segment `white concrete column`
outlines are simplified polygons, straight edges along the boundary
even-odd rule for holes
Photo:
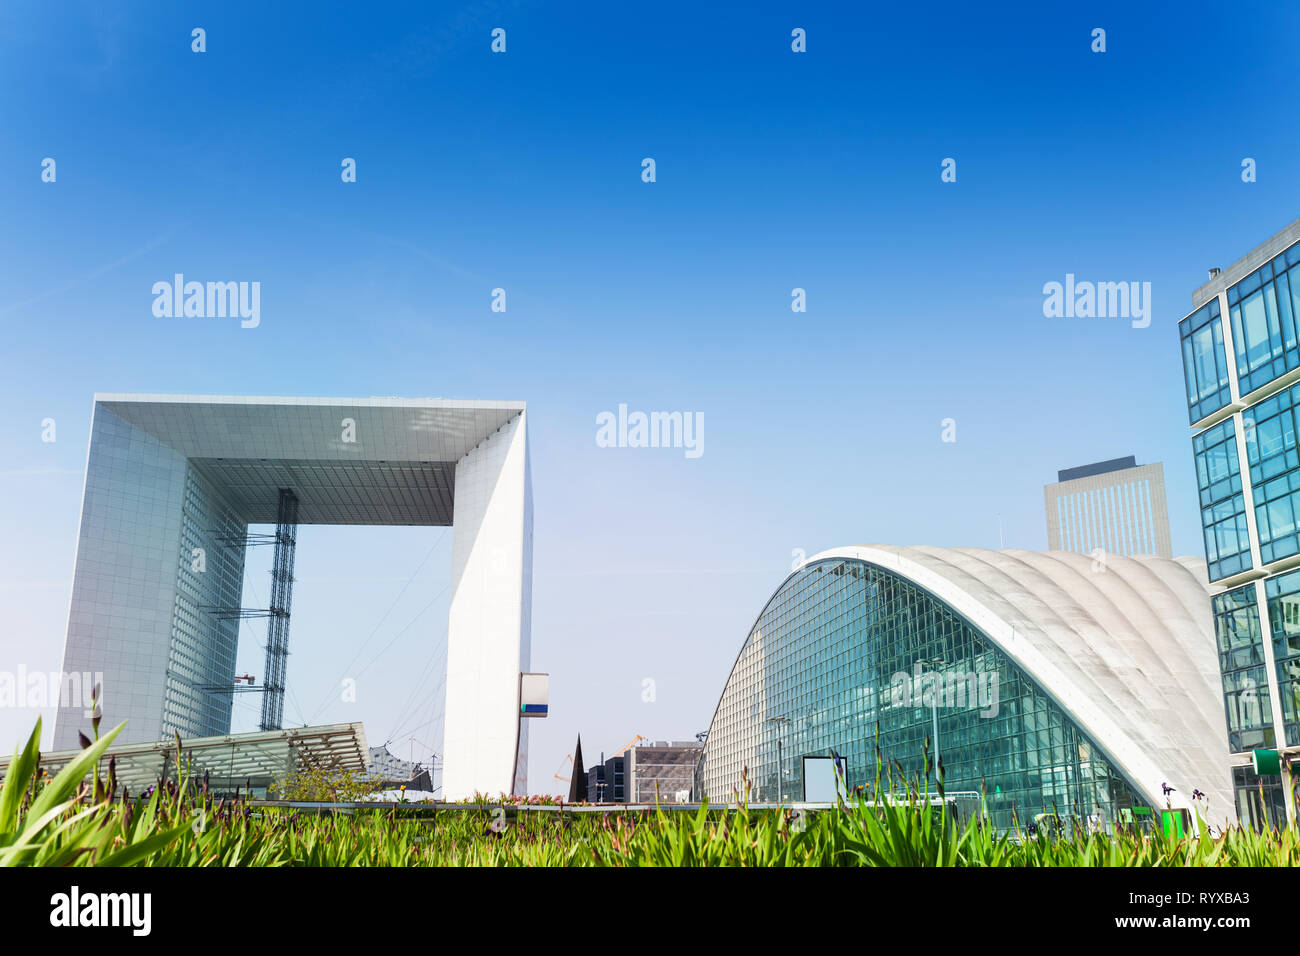
[[[525,414],[521,413],[464,456],[456,466],[453,528],[452,579],[447,658],[443,787],[446,800],[464,799],[480,793],[492,796],[514,792],[522,782],[519,764],[526,760],[520,715],[519,675],[529,667],[532,532],[531,497]]]

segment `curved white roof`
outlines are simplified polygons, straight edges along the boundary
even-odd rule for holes
[[[1103,570],[1095,569],[1092,557],[1066,552],[872,545],[833,549],[811,557],[807,563],[836,558],[858,559],[907,578],[961,614],[1018,664],[1072,717],[1123,773],[1154,798],[1160,798],[1164,782],[1176,789],[1168,798],[1170,806],[1192,809],[1191,793],[1196,787],[1208,795],[1210,823],[1236,819],[1231,783],[1227,733],[1205,564],[1201,559],[1108,556]]]

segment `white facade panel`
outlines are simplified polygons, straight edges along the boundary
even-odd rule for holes
[[[162,717],[179,554],[187,459],[102,406],[95,405],[62,671],[67,674],[102,676],[102,700],[109,725],[127,720],[121,742],[155,740],[163,736]],[[78,748],[78,733],[92,736],[91,721],[81,700],[57,710],[52,744],[56,750]]]
[[[444,795],[453,801],[482,793],[492,796],[515,791],[521,750],[526,753],[525,726],[520,718],[519,675],[528,669],[531,583],[531,502],[525,416],[523,412],[466,455],[457,465],[452,565],[452,587],[447,658]]]

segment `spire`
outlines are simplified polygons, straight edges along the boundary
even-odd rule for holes
[[[579,733],[575,749],[573,766],[570,783],[568,802],[572,803],[583,802],[586,798],[586,774],[584,769],[581,748],[581,738]]]

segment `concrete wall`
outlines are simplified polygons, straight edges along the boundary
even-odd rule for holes
[[[531,503],[525,413],[520,413],[457,463],[452,563],[452,591],[448,635],[443,786],[446,799],[470,798],[477,791],[492,795],[514,792],[520,784],[519,766],[526,763],[526,724],[520,719],[519,674],[528,669],[531,590]]]

